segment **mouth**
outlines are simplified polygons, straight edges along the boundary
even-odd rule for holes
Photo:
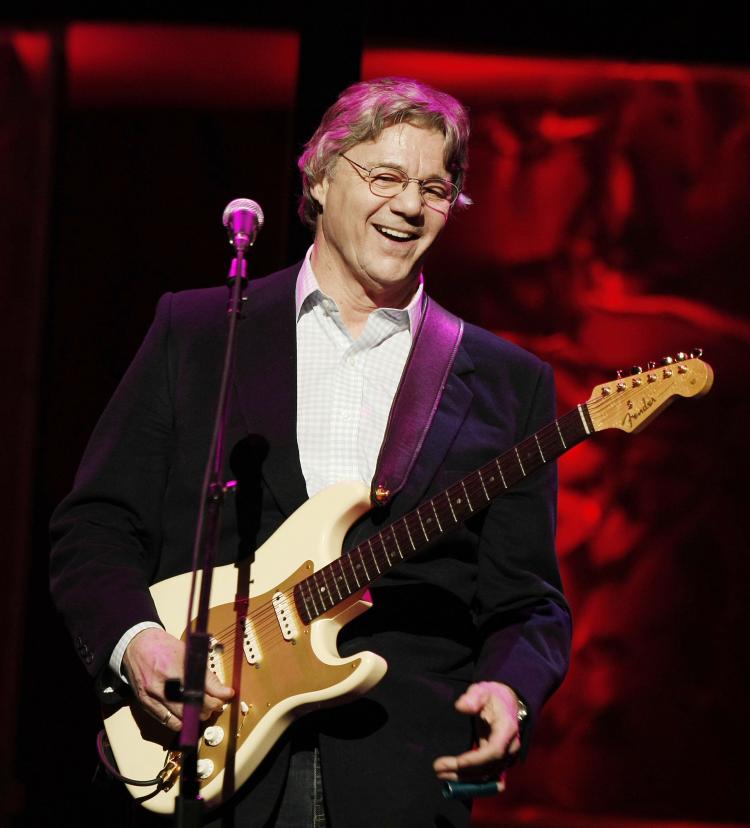
[[[400,242],[407,242],[415,240],[418,238],[418,234],[381,225],[375,224],[374,227],[380,234],[391,241]]]

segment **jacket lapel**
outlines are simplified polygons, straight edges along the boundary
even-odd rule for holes
[[[240,409],[251,439],[263,443],[263,453],[267,452],[262,465],[263,477],[285,516],[289,515],[307,499],[306,486],[300,465],[296,431],[297,386],[296,367],[296,329],[294,293],[299,264],[248,285],[245,317],[239,326],[235,386]]]

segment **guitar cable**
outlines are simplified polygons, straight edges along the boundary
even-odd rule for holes
[[[106,771],[116,779],[126,784],[136,786],[154,786],[161,785],[163,781],[163,771],[154,779],[148,781],[131,779],[124,776],[116,769],[116,761],[111,751],[111,745],[107,738],[105,729],[102,729],[97,736],[96,742],[99,759]]]

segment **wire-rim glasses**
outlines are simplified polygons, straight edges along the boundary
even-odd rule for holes
[[[407,176],[405,172],[397,168],[386,166],[378,166],[368,169],[342,154],[341,157],[348,161],[363,180],[367,181],[371,192],[376,196],[385,197],[393,197],[404,191],[410,182],[414,181],[418,184],[421,196],[426,204],[450,206],[457,200],[459,193],[458,187],[452,182],[441,178],[420,179]]]

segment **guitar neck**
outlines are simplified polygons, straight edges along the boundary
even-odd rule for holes
[[[493,499],[503,494],[538,468],[555,459],[584,440],[595,431],[587,403],[583,403],[512,448],[444,490],[366,540],[349,552],[298,583],[294,589],[295,602],[301,618],[308,623],[368,586],[399,563],[419,553],[428,545],[487,506]]]

